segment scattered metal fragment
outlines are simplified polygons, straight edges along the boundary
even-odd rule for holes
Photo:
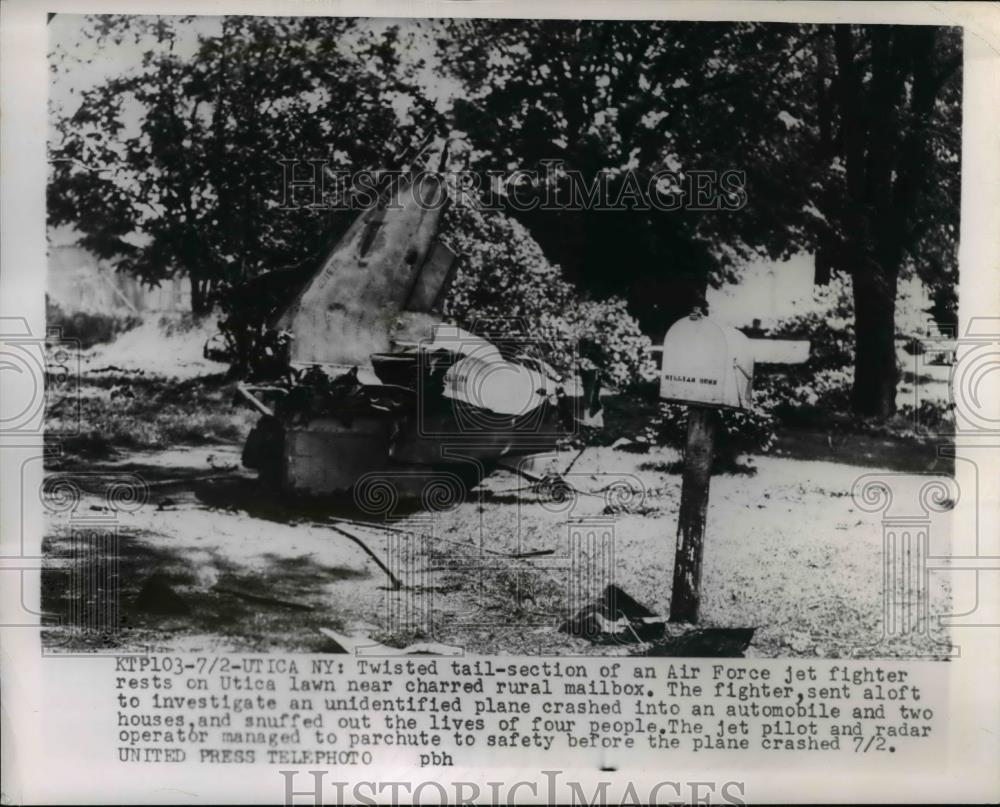
[[[587,639],[598,644],[633,644],[648,641],[662,634],[664,621],[617,586],[612,584],[607,586],[599,599],[585,606],[572,617],[564,622],[559,628],[561,632]]]
[[[315,610],[313,606],[303,603],[282,599],[254,594],[227,587],[215,586],[214,590],[219,593],[232,595],[249,601],[269,605],[274,605],[304,611],[310,611]]]
[[[555,554],[555,549],[548,549],[519,552],[506,552],[485,547],[476,547],[441,536],[415,532],[415,531],[391,526],[386,524],[366,522],[340,517],[331,516],[316,524],[323,526],[328,526],[330,522],[338,524],[345,524],[359,528],[404,535],[414,537],[429,538],[436,541],[456,544],[464,548],[473,548],[481,552],[496,556],[517,559],[527,559]]]
[[[657,657],[698,657],[743,658],[755,632],[755,627],[728,628],[718,627],[708,627],[696,629],[685,628],[680,632],[675,634],[669,630],[662,638],[652,642],[642,655]]]
[[[232,479],[232,471],[221,473],[218,470],[206,473],[180,477],[143,482],[143,486],[148,489],[154,489],[163,488],[197,482],[201,482],[219,479]]]
[[[258,398],[252,393],[255,391],[260,392],[263,388],[257,387],[252,390],[245,383],[241,382],[237,384],[237,391],[242,398],[253,408],[261,414],[274,418],[274,410],[267,406]]]
[[[549,556],[555,553],[555,549],[543,549],[545,550],[540,550],[512,553],[507,553],[508,557],[516,559],[527,559],[535,557]]]
[[[464,648],[433,642],[421,642],[412,644],[402,648],[393,647],[374,641],[367,637],[346,636],[328,628],[320,627],[319,631],[330,640],[336,648],[333,652],[361,656],[372,656],[376,657],[389,656],[430,655],[455,657],[464,655]]]
[[[265,335],[253,338],[265,355],[246,361],[255,384],[239,384],[237,393],[262,417],[247,439],[242,462],[282,490],[318,496],[347,492],[363,496],[374,480],[380,501],[419,496],[426,509],[440,509],[442,488],[452,485],[447,502],[461,501],[500,460],[551,452],[576,423],[599,416],[599,379],[592,373],[577,384],[545,363],[542,350],[531,339],[500,343],[445,322],[442,304],[460,259],[438,235],[448,191],[439,174],[414,164],[407,180],[385,191],[375,206],[362,212],[309,277],[285,278],[286,295],[276,295],[260,316],[267,326]],[[581,418],[578,399],[592,403]]]
[[[393,573],[381,558],[359,537],[336,525],[322,522],[311,522],[316,526],[321,527],[325,527],[351,540],[359,546],[385,573],[391,582],[393,590],[398,590],[403,588],[403,583]]]
[[[723,627],[694,628],[690,625],[672,624],[664,617],[655,614],[615,585],[609,585],[595,602],[588,604],[558,628],[561,632],[587,639],[596,644],[618,644],[635,646],[635,655],[674,657],[743,657],[755,631],[754,627],[727,628]]]

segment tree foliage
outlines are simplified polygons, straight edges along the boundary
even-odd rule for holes
[[[436,112],[413,79],[418,63],[403,64],[399,55],[409,44],[396,26],[370,26],[349,18],[220,17],[216,31],[199,30],[205,21],[178,17],[103,16],[90,18],[89,34],[100,44],[129,43],[142,50],[140,62],[84,92],[77,109],[58,115],[51,150],[52,174],[49,186],[49,216],[52,224],[72,223],[82,234],[82,245],[101,257],[115,257],[120,269],[152,283],[178,271],[190,275],[195,309],[208,307],[213,291],[252,277],[263,270],[284,267],[309,259],[341,222],[327,211],[285,210],[282,159],[326,159],[328,167],[381,168],[398,152],[413,145],[434,123]],[[198,41],[193,54],[179,52],[195,35]],[[56,69],[73,69],[66,55]]]
[[[519,167],[542,170],[546,161],[556,160],[588,182],[608,176],[614,198],[631,176],[644,188],[658,171],[676,171],[685,183],[698,170],[741,171],[748,193],[742,210],[537,210],[520,216],[553,260],[561,263],[570,276],[598,295],[622,293],[649,332],[661,332],[703,295],[706,286],[732,276],[747,261],[757,257],[783,258],[802,247],[798,213],[806,191],[796,180],[797,167],[789,157],[796,134],[786,121],[799,114],[799,94],[791,91],[816,32],[794,25],[747,23],[707,23],[534,20],[454,21],[440,41],[445,68],[461,81],[465,92],[454,105],[455,124],[472,142],[476,155],[472,165],[483,170]]]
[[[648,331],[661,331],[705,290],[756,257],[781,258],[799,250],[815,253],[821,274],[832,269],[852,276],[857,320],[854,408],[865,415],[892,413],[896,381],[893,315],[897,278],[915,270],[933,290],[941,316],[953,308],[957,253],[961,92],[959,31],[925,26],[822,26],[782,24],[506,20],[453,22],[440,43],[446,67],[462,82],[467,96],[455,102],[455,123],[474,143],[477,165],[488,169],[536,166],[554,158],[589,179],[604,173],[622,183],[629,172],[644,181],[659,170],[738,169],[745,172],[746,206],[737,211],[686,210],[534,210],[520,216],[547,252],[587,288],[599,294],[624,293]]]
[[[545,359],[560,371],[571,375],[578,371],[599,370],[604,383],[622,388],[653,377],[656,370],[649,351],[650,343],[620,297],[598,301],[588,298],[564,276],[559,266],[551,264],[525,227],[503,213],[456,206],[447,212],[443,230],[451,245],[463,255],[460,267],[447,297],[448,314],[459,324],[492,339],[527,339],[542,351]]]
[[[537,170],[547,184],[584,192],[603,177],[616,209],[575,206],[515,211],[554,274],[519,274],[527,292],[548,283],[548,301],[573,308],[597,330],[623,304],[655,338],[702,297],[707,286],[735,277],[750,260],[782,258],[801,251],[815,253],[818,273],[836,272],[852,277],[855,314],[854,409],[862,414],[887,415],[895,406],[894,312],[898,279],[914,271],[933,291],[937,316],[954,318],[958,231],[961,105],[961,31],[927,26],[876,26],[654,21],[453,20],[392,23],[341,18],[191,17],[90,17],[89,34],[98,44],[124,43],[140,50],[141,60],[86,91],[75,108],[56,111],[48,205],[52,224],[71,223],[82,233],[82,245],[149,283],[179,271],[191,276],[195,309],[206,309],[213,294],[272,269],[306,267],[344,226],[344,215],[284,206],[281,159],[325,158],[331,168],[378,169],[445,123],[437,107],[443,87],[454,86],[448,123],[465,138],[464,159],[476,171]],[[665,170],[677,176],[686,205],[671,211],[634,203],[632,182],[644,188]],[[719,206],[696,201],[698,170],[739,172],[743,194]],[[469,312],[497,305],[474,295],[497,288],[499,269],[483,256],[478,269],[497,283],[467,286]],[[499,265],[535,260],[514,243]],[[437,51],[428,65],[419,56],[429,36],[436,37]],[[56,54],[55,71],[73,68],[69,55]],[[475,222],[484,238],[503,223]]]
[[[809,142],[817,174],[819,220],[814,242],[818,261],[851,276],[854,293],[856,341],[852,404],[856,413],[885,417],[895,412],[897,375],[894,319],[898,280],[907,271],[916,271],[935,293],[939,313],[944,319],[956,282],[960,200],[961,31],[923,26],[853,26],[844,24],[826,30],[817,51],[816,106],[820,122]]]

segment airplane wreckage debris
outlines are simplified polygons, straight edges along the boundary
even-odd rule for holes
[[[558,628],[561,632],[587,639],[596,644],[625,646],[633,650],[635,655],[680,657],[743,657],[755,631],[754,627],[713,627],[693,629],[672,624],[664,617],[656,615],[614,584],[608,586],[598,599],[584,607]]]
[[[566,379],[543,360],[531,340],[491,341],[443,321],[442,302],[456,270],[457,257],[437,234],[448,198],[443,184],[435,174],[422,171],[384,196],[377,207],[362,212],[308,280],[298,275],[286,299],[270,309],[267,333],[256,339],[258,382],[239,384],[240,396],[262,416],[245,443],[243,463],[282,491],[312,495],[352,493],[359,508],[372,515],[387,514],[399,497],[418,496],[427,509],[446,509],[457,502],[500,462],[516,464],[516,458],[552,451],[573,429],[584,398],[596,402],[594,379],[587,377],[588,395],[574,394],[585,386],[578,378]],[[210,343],[205,352],[220,357]]]
[[[538,473],[520,459],[551,453],[582,425],[600,426],[599,379],[594,372],[566,378],[543,359],[544,349],[529,338],[491,340],[445,321],[443,306],[459,257],[437,236],[448,195],[439,174],[413,168],[408,181],[393,185],[376,206],[361,213],[309,277],[305,266],[263,274],[235,293],[224,328],[229,354],[206,344],[206,357],[235,360],[254,382],[238,384],[239,395],[261,415],[245,443],[241,461],[279,492],[309,496],[352,495],[355,506],[369,517],[390,518],[402,497],[418,497],[422,509],[444,511],[461,502],[486,474],[501,466],[525,475],[535,488],[558,496],[574,489],[559,474]],[[611,585],[601,599],[567,620],[559,630],[601,644],[623,644],[641,655],[742,656],[752,638],[754,628],[683,629],[654,614]],[[378,555],[353,532],[327,522],[330,529],[355,542],[386,574],[392,589],[405,587]],[[342,651],[357,650],[355,640],[323,630]],[[418,647],[396,652],[452,654],[453,647]],[[674,614],[674,621],[697,622],[697,609]]]
[[[369,656],[380,658],[396,656],[423,655],[446,656],[458,657],[465,654],[462,648],[434,642],[420,642],[401,648],[397,648],[379,643],[365,636],[349,636],[321,626],[318,631],[330,641],[333,653],[355,655],[360,657]]]

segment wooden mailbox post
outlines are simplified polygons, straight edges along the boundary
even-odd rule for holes
[[[742,333],[713,321],[696,310],[690,316],[675,323],[667,333],[664,341],[660,389],[660,399],[688,405],[688,427],[684,461],[670,615],[670,622],[698,622],[700,602],[700,585],[711,472],[719,408],[748,408],[751,402],[753,359],[750,342]]]

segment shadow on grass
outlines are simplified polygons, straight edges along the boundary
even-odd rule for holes
[[[712,473],[716,475],[753,476],[757,474],[758,470],[755,466],[748,462],[740,462],[734,459],[717,458],[713,464]],[[641,463],[638,467],[639,471],[662,473],[673,475],[682,475],[684,468],[683,459],[673,461],[650,461]]]
[[[386,512],[376,514],[359,507],[350,493],[328,495],[321,497],[291,494],[280,490],[258,479],[234,475],[233,477],[193,483],[195,496],[202,504],[215,508],[245,513],[256,518],[284,523],[337,518],[359,521],[375,525],[383,525],[426,509],[418,497],[402,497]]]
[[[898,472],[954,474],[954,458],[939,452],[939,448],[948,446],[948,438],[929,437],[920,439],[903,439],[886,436],[859,434],[842,434],[831,431],[797,429],[778,432],[772,456],[803,460],[816,460],[867,467],[886,468]]]
[[[53,398],[46,406],[46,446],[59,448],[60,454],[46,463],[47,467],[58,467],[81,461],[112,459],[128,451],[166,449],[180,445],[206,445],[214,443],[238,443],[245,438],[255,417],[248,409],[234,406],[235,385],[221,373],[182,380],[128,372],[115,368],[97,368],[81,376],[79,389],[73,394]]]
[[[319,626],[343,630],[345,626],[339,615],[330,611],[325,601],[325,586],[341,581],[368,578],[370,573],[319,564],[308,555],[292,558],[268,555],[264,569],[246,570],[206,551],[193,553],[153,546],[148,533],[119,534],[115,537],[66,534],[46,537],[42,548],[48,558],[64,562],[63,568],[46,568],[41,574],[46,646],[50,650],[132,649],[141,644],[164,645],[177,636],[210,634],[240,649],[321,652],[329,649],[329,641],[318,632]]]

